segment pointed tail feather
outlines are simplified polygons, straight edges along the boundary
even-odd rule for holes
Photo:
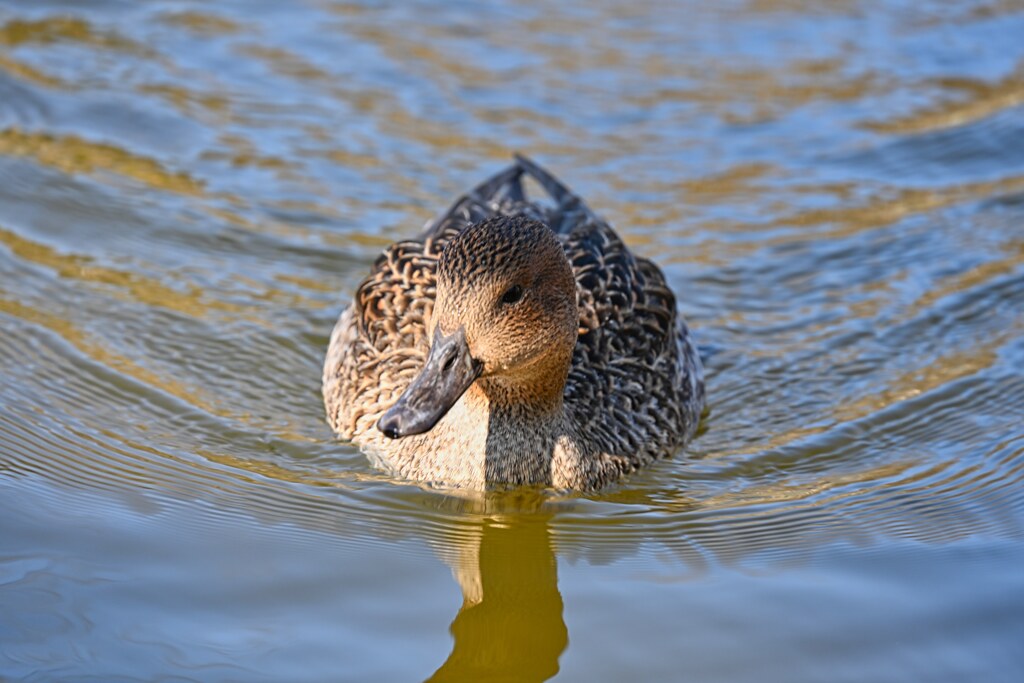
[[[543,168],[524,155],[516,153],[514,157],[518,166],[535,179],[560,207],[572,204],[580,200],[564,184]]]
[[[552,174],[531,159],[517,153],[514,157],[515,163],[481,183],[468,193],[458,198],[444,214],[426,225],[423,237],[437,236],[452,224],[458,225],[479,221],[491,215],[497,210],[506,210],[515,205],[533,206],[532,211],[540,211],[552,229],[559,234],[568,233],[583,222],[599,222],[598,218],[582,200]],[[552,209],[544,209],[527,201],[522,183],[522,177],[524,173],[532,177],[557,205]]]
[[[557,204],[556,210],[550,213],[552,229],[557,233],[568,233],[584,221],[599,222],[598,218],[584,201],[548,171],[524,155],[517,153],[514,156],[518,165],[540,185]]]
[[[454,220],[470,222],[491,212],[491,203],[503,196],[519,201],[525,200],[521,180],[523,169],[516,163],[489,178],[464,195],[460,196],[442,216],[428,224],[425,231],[425,236],[429,236],[441,231]]]

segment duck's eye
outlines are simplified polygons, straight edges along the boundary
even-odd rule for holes
[[[523,288],[518,285],[512,285],[502,296],[500,300],[502,304],[509,305],[516,303],[523,297]]]

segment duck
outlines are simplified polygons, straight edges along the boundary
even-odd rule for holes
[[[322,390],[328,423],[338,437],[358,445],[373,465],[392,476],[432,486],[481,491],[530,485],[570,491],[598,489],[655,461],[679,453],[695,435],[706,400],[700,354],[663,273],[655,263],[632,253],[615,231],[561,181],[530,158],[516,154],[513,163],[456,200],[417,237],[391,244],[376,260],[332,330],[323,369]],[[528,198],[524,182],[528,177],[549,197],[543,202]]]

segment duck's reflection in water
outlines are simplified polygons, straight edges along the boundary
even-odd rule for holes
[[[562,601],[557,584],[557,565],[550,538],[549,515],[530,514],[525,516],[509,515],[482,517],[474,535],[440,553],[450,565],[462,591],[463,603],[451,626],[454,643],[450,656],[428,681],[546,681],[559,671],[558,661],[568,642],[568,632],[562,617]]]

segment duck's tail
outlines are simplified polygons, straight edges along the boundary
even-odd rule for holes
[[[580,201],[559,179],[538,164],[522,154],[514,153],[515,165],[535,179],[538,183],[560,207]]]
[[[555,232],[561,234],[568,233],[585,218],[597,220],[595,216],[582,200],[552,174],[538,164],[523,155],[516,153],[513,164],[485,181],[466,194],[458,198],[445,214],[425,226],[425,236],[436,235],[452,224],[466,224],[480,221],[499,213],[516,213],[528,206],[535,209],[527,199],[522,182],[524,173],[533,178],[555,203],[555,207],[543,211],[546,221]]]

